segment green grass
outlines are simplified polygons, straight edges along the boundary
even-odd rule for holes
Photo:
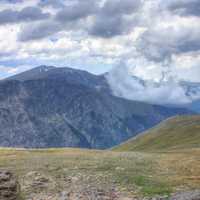
[[[167,184],[168,183],[163,183],[154,179],[147,177],[149,176],[139,175],[130,176],[132,175],[126,177],[126,179],[127,183],[130,184],[135,185],[141,188],[142,195],[143,194],[147,196],[164,195],[169,196],[172,191],[172,187]],[[124,178],[123,176],[122,179]]]
[[[169,119],[164,122],[141,135],[140,135],[117,147],[113,150],[120,151],[149,151],[153,152],[158,151],[181,150],[184,149],[199,148],[200,146],[200,117],[199,115],[197,116],[182,116],[176,117]]]
[[[171,187],[164,185],[158,184],[160,185],[156,185],[144,186],[142,189],[142,193],[146,195],[147,196],[161,195],[161,196],[165,195],[163,196],[171,196],[169,195],[173,192],[172,191]]]
[[[138,176],[134,178],[134,180],[135,184],[141,187],[142,187],[142,193],[149,196],[160,195],[165,195],[169,196],[172,191],[172,188],[166,184],[159,182],[160,183],[156,182],[155,182],[150,179],[143,176]]]

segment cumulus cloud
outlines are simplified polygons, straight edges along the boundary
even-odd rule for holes
[[[141,4],[140,0],[131,1],[133,0],[126,0],[122,1],[118,0],[107,0],[99,11],[98,15],[96,15],[93,25],[90,30],[90,34],[91,34],[95,36],[107,38],[113,37],[117,35],[121,35],[128,32],[130,30],[137,24],[132,23],[137,21],[132,17],[128,18],[127,15],[132,15],[136,14],[133,12],[137,12]]]
[[[130,70],[124,63],[120,63],[119,65],[107,74],[107,79],[110,85],[114,95],[124,98],[132,100],[141,101],[155,104],[166,105],[182,105],[191,103],[192,101],[200,99],[200,85],[196,86],[198,90],[192,91],[188,94],[188,85],[180,82],[177,80],[171,77],[166,80],[162,80],[158,82],[151,80],[147,80],[145,81],[133,75]]]
[[[141,4],[141,1],[139,0],[133,0],[135,1],[130,0],[126,0],[122,1],[118,0],[107,0],[104,4],[102,8],[102,13],[108,16],[118,15],[127,14],[131,14],[139,8]]]
[[[39,32],[43,31],[41,28],[43,26],[50,26],[45,24],[45,22],[41,25],[31,27],[30,25],[27,25],[27,28],[22,29],[21,33],[19,39],[23,38],[21,35],[30,35],[30,37],[25,37],[27,41],[32,40],[39,39],[47,37],[52,34],[62,32],[60,31],[65,31],[69,30],[69,26],[72,30],[75,26],[76,27],[90,35],[105,38],[111,38],[117,35],[121,35],[130,31],[136,24],[136,20],[134,16],[133,16],[138,10],[141,5],[141,1],[137,0],[133,1],[129,0],[120,1],[108,0],[102,5],[97,1],[90,0],[80,1],[80,0],[76,2],[68,5],[63,6],[63,8],[58,11],[50,23],[55,24],[59,24],[59,29],[57,25],[55,29],[51,34],[46,34],[44,29],[44,32],[45,33],[41,33],[41,37],[31,37],[30,31],[35,32]],[[91,19],[87,20],[86,17],[91,17]],[[46,23],[49,24],[49,22]]]
[[[95,1],[91,0],[87,0],[85,1],[79,1],[69,5],[65,6],[56,13],[52,20],[48,20],[41,23],[39,23],[32,25],[29,24],[22,28],[20,33],[19,36],[19,40],[22,41],[36,40],[40,39],[45,38],[59,32],[64,31],[70,31],[76,28],[77,27],[80,29],[84,27],[87,23],[87,21],[83,26],[80,22],[80,20],[82,20],[93,14],[98,8],[97,4]],[[50,2],[45,2],[48,3]]]
[[[193,21],[188,21],[187,24],[182,25],[177,22],[176,24],[171,24],[168,26],[157,26],[150,28],[141,35],[136,44],[139,51],[141,51],[145,56],[151,60],[152,59],[156,61],[163,61],[163,60],[168,58],[168,59],[174,54],[186,53],[187,52],[196,51],[200,49],[200,26],[199,19],[198,21],[194,21],[192,24],[188,24],[192,22]]]
[[[18,39],[21,41],[38,40],[58,32],[58,31],[62,30],[62,25],[56,22],[52,23],[51,21],[45,21],[45,22],[29,25],[24,26],[21,30],[20,34],[18,35]]]
[[[120,16],[116,16],[116,17],[107,18],[101,17],[97,17],[95,20],[95,22],[90,31],[90,35],[91,34],[95,36],[101,37],[108,38],[118,35],[120,35],[126,32],[127,30],[127,24],[125,23],[124,22]]]
[[[173,56],[171,66],[172,64],[171,69],[172,69],[174,74],[176,74],[177,78],[177,79],[182,80],[197,82],[200,82],[200,51],[193,53],[188,53],[177,56],[178,55]]]
[[[97,12],[97,1],[89,0],[85,0],[87,1],[80,1],[74,4],[66,6],[61,10],[57,13],[56,18],[56,20],[64,23],[69,21],[73,21],[85,18],[94,13]]]

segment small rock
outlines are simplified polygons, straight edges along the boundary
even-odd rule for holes
[[[118,171],[124,171],[124,168],[120,167],[116,167],[115,170]]]

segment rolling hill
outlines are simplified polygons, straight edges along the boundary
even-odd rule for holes
[[[164,107],[135,101],[131,101],[113,96],[110,92],[104,75],[97,76],[84,71],[67,68],[58,68],[45,66],[41,66],[0,82],[0,146],[5,147],[47,148],[52,147],[78,147],[104,149],[121,143],[141,132],[157,124],[163,120],[174,115],[192,113],[185,109]]]
[[[115,148],[115,150],[126,151],[157,151],[176,150],[180,149],[199,148],[200,146],[200,115],[195,115],[197,116],[180,116],[171,118],[163,122],[157,126],[142,134]]]

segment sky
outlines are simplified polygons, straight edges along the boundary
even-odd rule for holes
[[[164,79],[170,80],[172,79],[200,82],[200,0],[0,0],[0,79],[10,76],[40,65],[51,65],[59,67],[65,66],[82,69],[97,74],[115,70],[122,71],[132,75],[138,76],[143,79],[148,80],[160,81]]]

